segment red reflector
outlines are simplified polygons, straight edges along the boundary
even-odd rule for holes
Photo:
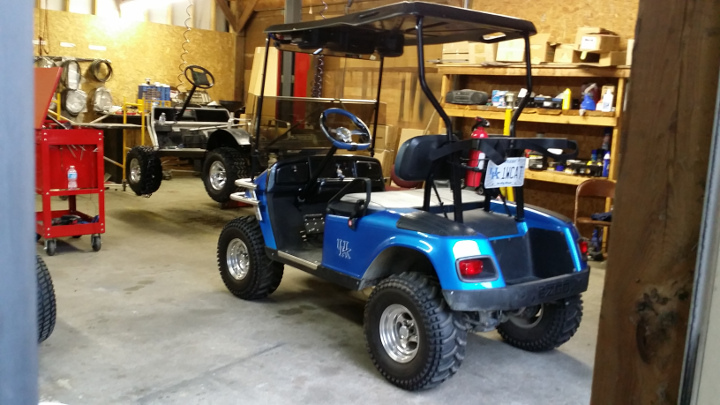
[[[588,253],[588,242],[584,240],[579,241],[579,245],[580,251],[582,255],[587,255]]]
[[[483,261],[480,259],[466,259],[468,260],[463,260],[459,262],[459,268],[461,276],[466,277],[473,277],[481,274],[483,270]]]

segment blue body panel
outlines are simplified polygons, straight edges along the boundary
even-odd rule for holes
[[[396,247],[411,249],[421,253],[427,257],[434,267],[443,290],[478,290],[507,287],[491,243],[495,239],[523,237],[532,227],[562,233],[565,237],[576,272],[587,270],[587,263],[582,260],[578,245],[579,233],[571,221],[527,207],[525,211],[525,222],[517,223],[517,230],[515,234],[489,238],[479,233],[473,236],[439,236],[416,231],[397,228],[397,222],[402,216],[418,211],[412,208],[390,209],[370,213],[359,220],[354,230],[349,227],[347,217],[328,214],[325,219],[325,229],[323,239],[322,265],[327,268],[357,279],[362,279],[371,264],[386,249]],[[496,278],[488,281],[470,282],[462,281],[457,273],[456,262],[460,257],[488,257],[499,271]],[[256,196],[260,203],[259,207],[262,218],[260,226],[267,247],[277,249],[267,207],[267,189],[272,187],[275,170],[275,165],[255,178]],[[499,214],[507,214],[502,202],[492,201],[490,210]],[[513,216],[516,208],[513,203],[508,203],[507,208]]]
[[[260,203],[258,207],[260,211],[262,219],[260,222],[260,226],[266,246],[273,249],[277,249],[275,238],[273,232],[267,207],[268,207],[267,201],[268,175],[268,171],[266,170],[255,178],[254,182],[257,186],[256,192],[256,196]],[[249,191],[245,194],[249,197],[251,197],[251,192]]]

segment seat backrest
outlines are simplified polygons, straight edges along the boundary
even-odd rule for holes
[[[412,138],[405,142],[401,145],[397,154],[395,162],[395,173],[401,179],[407,181],[425,181],[433,169],[437,169],[434,162],[430,157],[432,151],[438,148],[447,142],[447,135],[425,135]],[[441,178],[437,173],[435,179]]]
[[[616,182],[605,179],[589,179],[579,185],[576,190],[575,206],[573,222],[577,224],[578,213],[579,209],[579,201],[581,197],[593,197],[614,198]]]

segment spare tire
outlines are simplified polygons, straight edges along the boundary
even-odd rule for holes
[[[49,271],[43,260],[38,255],[36,258],[37,292],[37,311],[38,333],[38,343],[43,342],[52,334],[56,321],[56,302],[53,284]]]
[[[128,152],[126,162],[126,179],[131,189],[139,196],[148,196],[159,189],[163,176],[161,162],[157,156],[153,148],[146,146],[135,146]]]

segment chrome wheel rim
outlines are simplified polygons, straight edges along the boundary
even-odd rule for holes
[[[216,161],[211,164],[209,172],[209,180],[212,188],[219,191],[223,189],[225,185],[227,178],[226,170],[224,165],[221,161]]]
[[[141,169],[139,162],[137,158],[133,158],[130,162],[130,181],[133,183],[138,183],[140,182],[141,174],[142,174]]]
[[[249,253],[246,244],[240,239],[236,238],[230,242],[227,248],[226,261],[229,273],[234,279],[239,281],[245,278],[249,271],[250,264]]]
[[[509,321],[515,325],[521,328],[526,329],[530,329],[538,325],[541,321],[543,317],[544,311],[544,304],[539,306],[528,307],[524,309],[517,314],[509,317]]]
[[[418,331],[417,325],[411,313],[405,306],[398,304],[392,304],[385,309],[381,316],[379,328],[380,336],[383,347],[389,357],[395,361],[401,363],[407,363],[411,361],[416,357],[420,341]]]

